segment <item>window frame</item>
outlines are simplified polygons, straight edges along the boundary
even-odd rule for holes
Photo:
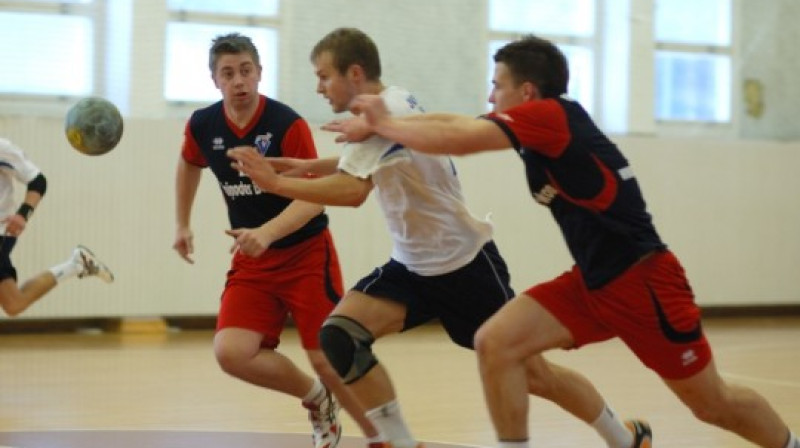
[[[12,113],[18,115],[47,115],[61,114],[77,99],[85,96],[96,95],[103,87],[102,67],[104,59],[105,48],[101,34],[103,29],[98,24],[98,18],[102,16],[105,0],[38,0],[34,1],[12,1],[4,2],[6,7],[3,12],[38,15],[69,16],[85,17],[89,20],[91,28],[91,38],[93,47],[90,51],[92,63],[91,71],[92,75],[92,80],[89,92],[85,94],[61,93],[28,93],[0,92],[0,113]]]
[[[277,97],[280,92],[280,81],[281,75],[280,58],[281,50],[282,2],[278,0],[276,15],[249,15],[221,12],[193,11],[178,9],[170,10],[166,1],[167,13],[167,18],[165,22],[165,36],[167,27],[172,23],[179,23],[209,25],[225,25],[243,27],[256,27],[274,29],[276,42],[275,48],[276,54],[274,67],[265,67],[265,72],[268,68],[272,74],[268,76],[274,76],[275,92],[271,96]],[[181,115],[208,104],[209,100],[190,100],[167,99],[166,94],[167,73],[166,68],[167,47],[169,43],[165,37],[164,42],[164,67],[162,81],[161,96],[171,111],[171,115]],[[265,58],[263,48],[258,48],[263,67]],[[206,71],[203,76],[210,76],[210,72]]]

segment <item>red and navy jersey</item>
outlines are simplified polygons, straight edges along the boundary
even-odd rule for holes
[[[278,215],[291,203],[290,199],[262,191],[247,177],[231,167],[231,161],[226,155],[226,150],[241,145],[254,146],[266,157],[316,158],[317,154],[309,126],[293,109],[278,101],[261,96],[258,108],[252,120],[244,128],[240,128],[228,119],[221,101],[194,112],[186,125],[182,156],[187,162],[202,167],[209,167],[216,177],[227,206],[231,228],[256,228]],[[295,244],[321,232],[328,224],[327,215],[321,213],[295,232],[273,243],[270,247],[285,247]]]
[[[590,289],[596,289],[611,281],[647,253],[666,248],[655,228],[638,184],[626,159],[616,146],[599,130],[586,111],[576,102],[564,98],[529,101],[501,113],[494,113],[487,116],[504,130],[525,164],[528,185],[536,201],[549,207],[562,232],[570,252]]]

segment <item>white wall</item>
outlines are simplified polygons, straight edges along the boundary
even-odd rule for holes
[[[196,265],[185,264],[171,249],[174,233],[173,195],[174,169],[184,123],[178,120],[129,120],[121,146],[105,156],[93,158],[75,152],[66,145],[61,121],[56,119],[0,117],[0,133],[22,145],[48,176],[50,189],[15,250],[14,259],[22,279],[65,258],[75,243],[87,244],[114,269],[118,281],[110,286],[93,279],[66,282],[28,312],[25,317],[74,317],[214,314],[228,264],[229,239],[222,233],[227,224],[222,198],[210,173],[206,173],[195,206]],[[800,144],[757,141],[736,142],[629,137],[617,139],[633,164],[663,238],[681,256],[702,305],[759,305],[800,303],[800,277],[795,274],[800,261],[800,208],[796,206],[800,182],[795,170],[800,164]],[[470,208],[480,217],[491,213],[499,245],[510,266],[515,288],[520,289],[559,273],[571,264],[560,236],[547,211],[529,198],[521,164],[512,150],[456,159]],[[375,266],[386,261],[389,253],[388,236],[374,200],[359,209],[329,208],[347,285],[351,284]],[[317,134],[321,155],[336,154],[330,134]]]

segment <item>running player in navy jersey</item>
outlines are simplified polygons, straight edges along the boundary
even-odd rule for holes
[[[114,281],[113,273],[87,248],[80,245],[74,248],[69,258],[61,263],[35,275],[19,285],[17,281],[17,272],[11,260],[10,255],[18,240],[26,229],[29,220],[47,190],[47,180],[39,168],[30,160],[22,149],[9,140],[0,137],[0,307],[9,318],[18,316],[49,292],[61,282],[74,277],[83,278],[89,276],[96,276],[108,284]],[[26,190],[23,201],[17,206],[14,195],[14,182],[25,184]]]
[[[225,232],[233,238],[233,258],[222,295],[214,344],[216,359],[225,372],[246,382],[297,397],[309,411],[315,448],[335,448],[342,433],[337,418],[338,405],[329,391],[334,394],[367,434],[377,435],[377,431],[363,415],[364,411],[344,386],[320,350],[318,336],[320,327],[342,294],[342,280],[336,251],[328,229],[328,219],[320,205],[287,199],[262,191],[248,178],[231,168],[226,149],[246,144],[257,147],[261,157],[294,157],[304,159],[317,158],[316,149],[307,123],[288,106],[259,94],[258,89],[262,71],[257,50],[250,38],[235,33],[214,38],[209,55],[209,64],[213,81],[222,94],[222,100],[193,113],[186,126],[185,137],[176,175],[176,211],[177,229],[174,248],[189,264],[193,262],[193,236],[190,226],[191,211],[203,168],[209,167],[216,177],[227,206],[231,229]],[[322,381],[307,375],[277,349],[288,315],[293,319],[309,359]]]
[[[346,145],[341,157],[314,160],[262,159],[253,148],[245,147],[229,151],[234,167],[246,173],[263,189],[290,197],[332,205],[360,206],[374,190],[394,241],[390,260],[362,279],[348,292],[324,325],[320,335],[322,347],[336,369],[368,409],[368,415],[388,440],[391,448],[411,448],[419,446],[405,422],[386,369],[373,354],[371,344],[386,335],[411,329],[437,317],[454,343],[472,349],[475,331],[513,295],[505,263],[492,240],[492,227],[488,222],[474,218],[465,204],[454,165],[448,156],[423,154],[384,138],[374,137],[361,143]],[[379,51],[369,36],[354,28],[339,28],[326,35],[312,50],[311,59],[318,79],[317,90],[337,113],[346,111],[354,96],[367,93],[380,95],[393,116],[420,116],[422,111],[416,99],[404,89],[382,84]],[[645,447],[634,440],[635,434],[603,406],[603,399],[585,378],[573,371],[549,363],[539,356],[530,356],[527,365],[531,392],[546,398],[594,426],[613,448]],[[308,173],[323,176],[311,179],[288,176]],[[273,165],[285,170],[278,176]],[[600,409],[584,406],[601,403]],[[601,408],[607,411],[598,419]]]
[[[351,107],[363,117],[327,127],[342,132],[341,140],[358,141],[374,133],[424,152],[460,155],[513,147],[521,156],[534,200],[550,208],[576,264],[572,269],[550,281],[535,286],[516,297],[478,331],[476,343],[487,404],[502,448],[528,447],[525,359],[553,348],[571,349],[617,337],[624,341],[644,365],[656,372],[673,392],[701,420],[733,432],[764,448],[800,448],[797,438],[761,395],[748,388],[726,384],[720,376],[701,326],[700,313],[682,267],[655,230],[632,169],[616,146],[600,131],[580,105],[564,96],[569,75],[565,56],[550,42],[531,35],[502,47],[493,57],[496,63],[491,98],[495,111],[482,119],[448,114],[420,115],[409,121],[392,117],[379,97],[360,96]]]

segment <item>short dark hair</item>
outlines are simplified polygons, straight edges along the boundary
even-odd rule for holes
[[[220,35],[214,38],[209,52],[209,67],[213,75],[215,71],[217,62],[220,56],[227,54],[237,54],[246,53],[250,54],[255,64],[260,67],[260,59],[258,51],[250,38],[239,33],[229,33],[231,34]]]
[[[499,49],[494,56],[495,63],[501,62],[507,66],[514,80],[518,84],[525,82],[530,82],[537,86],[543,98],[554,98],[566,93],[569,79],[569,70],[566,58],[559,48],[551,42],[533,35],[526,35],[521,38],[508,44]]]
[[[354,28],[338,28],[325,35],[313,48],[310,55],[312,62],[324,52],[331,52],[334,66],[342,75],[351,66],[356,64],[362,67],[368,80],[373,81],[379,80],[381,76],[381,63],[377,47],[371,38],[361,30]]]

